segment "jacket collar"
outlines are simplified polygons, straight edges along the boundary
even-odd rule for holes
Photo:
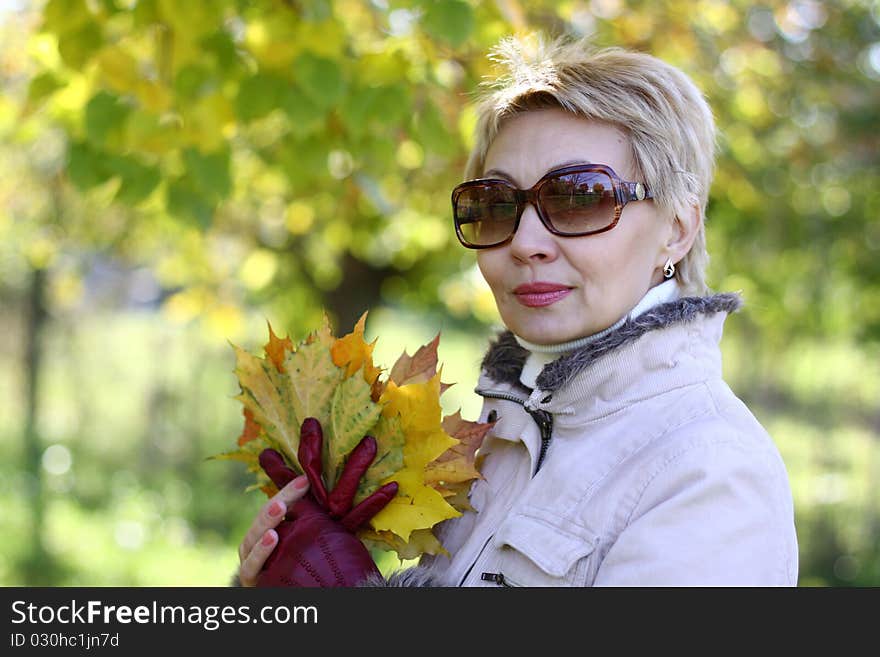
[[[547,364],[537,378],[537,390],[531,391],[520,383],[519,376],[528,352],[518,344],[510,331],[502,332],[491,346],[482,362],[481,388],[499,384],[528,398],[527,408],[566,414],[578,413],[586,403],[594,412],[615,410],[606,404],[615,399],[614,407],[677,385],[683,385],[720,372],[720,354],[718,347],[724,317],[742,306],[739,294],[725,293],[702,297],[684,297],[658,306],[624,323],[612,332]],[[667,370],[672,368],[676,368],[671,378]]]

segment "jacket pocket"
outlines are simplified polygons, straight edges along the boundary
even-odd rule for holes
[[[493,545],[498,552],[499,577],[494,578],[499,584],[518,586],[555,587],[562,586],[584,586],[590,556],[594,551],[598,542],[598,536],[585,528],[564,522],[558,519],[523,513],[511,515],[500,527],[493,539]]]

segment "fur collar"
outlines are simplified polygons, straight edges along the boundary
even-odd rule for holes
[[[700,316],[724,312],[729,313],[737,311],[742,305],[742,298],[737,293],[722,293],[703,297],[683,297],[676,300],[658,305],[633,319],[628,319],[617,329],[575,351],[566,354],[546,365],[537,378],[536,384],[540,390],[553,392],[559,389],[597,359],[651,331],[668,327],[677,324],[692,322]],[[482,362],[483,372],[493,380],[516,386],[524,391],[528,391],[519,379],[528,351],[519,345],[510,331],[503,331],[492,343]]]

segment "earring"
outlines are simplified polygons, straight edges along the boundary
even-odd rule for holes
[[[667,259],[663,269],[665,279],[669,279],[673,277],[675,273],[675,265],[671,261],[671,259]]]

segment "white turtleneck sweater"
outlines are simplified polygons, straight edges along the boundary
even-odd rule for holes
[[[516,335],[514,337],[520,345],[529,351],[521,373],[520,380],[524,385],[531,389],[535,388],[537,378],[545,365],[565,354],[598,339],[621,326],[628,319],[635,318],[655,306],[677,299],[680,294],[676,280],[673,278],[649,289],[635,307],[611,326],[597,333],[559,344],[541,345],[529,342]]]

